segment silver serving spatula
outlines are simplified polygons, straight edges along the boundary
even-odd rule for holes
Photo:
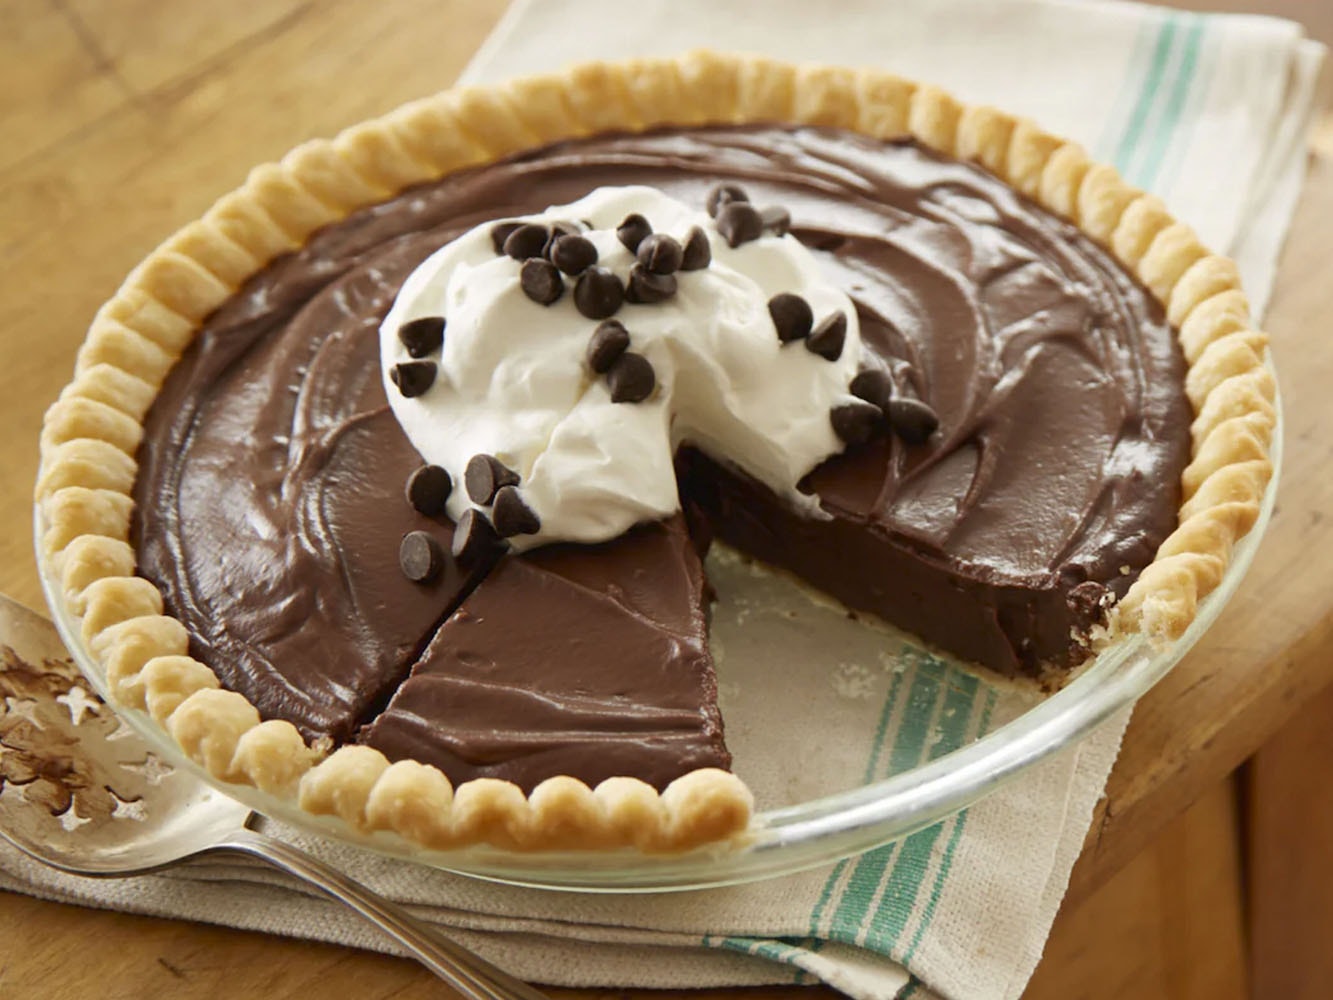
[[[50,621],[0,594],[0,836],[39,861],[75,875],[113,877],[142,874],[217,851],[261,859],[345,903],[395,939],[440,978],[466,996],[482,1000],[544,1000],[544,995],[448,940],[399,907],[296,848],[248,828],[253,814],[244,806],[162,760],[88,688]]]

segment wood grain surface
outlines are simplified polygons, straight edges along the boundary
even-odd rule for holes
[[[70,376],[74,352],[93,313],[132,266],[160,240],[240,182],[253,164],[273,159],[304,138],[325,134],[450,83],[495,22],[503,5],[482,0],[324,0],[231,0],[223,5],[171,0],[0,0],[0,198],[0,468],[0,589],[37,608],[41,605],[30,543],[31,494],[41,414]],[[1286,251],[1268,322],[1285,405],[1286,451],[1277,514],[1248,578],[1208,637],[1138,707],[1052,942],[1113,887],[1148,843],[1193,817],[1177,819],[1195,800],[1210,801],[1225,778],[1333,678],[1333,440],[1329,388],[1333,383],[1333,339],[1326,333],[1333,295],[1328,273],[1333,225],[1333,118],[1323,118],[1316,133],[1310,177]],[[154,996],[189,998],[344,996],[413,998],[444,995],[432,980],[410,963],[352,951],[216,928],[89,911],[0,894],[0,997],[61,999]],[[1285,8],[1333,39],[1333,4],[1287,4]],[[1208,5],[1264,10],[1264,0]],[[767,989],[763,997],[813,994]]]

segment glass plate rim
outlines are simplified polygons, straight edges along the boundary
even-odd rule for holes
[[[424,849],[390,833],[362,833],[341,819],[310,815],[293,802],[216,778],[185,755],[162,726],[145,713],[113,704],[108,696],[103,670],[83,639],[78,622],[63,600],[60,583],[41,543],[45,527],[40,505],[34,505],[34,542],[40,582],[59,634],[80,670],[100,697],[165,759],[267,817],[393,858],[479,879],[532,888],[601,893],[635,893],[694,890],[774,878],[830,864],[885,845],[942,820],[985,797],[1047,757],[1079,741],[1144,694],[1176,664],[1216,620],[1250,566],[1273,512],[1281,467],[1283,418],[1280,393],[1276,393],[1271,477],[1256,522],[1235,547],[1221,583],[1201,603],[1193,623],[1181,638],[1156,649],[1137,634],[1116,642],[1091,659],[1064,686],[1012,720],[967,745],[916,768],[849,790],[759,813],[745,845],[715,845],[679,855],[647,855],[635,851],[517,852],[482,846],[447,852]],[[1277,382],[1270,357],[1264,363]]]

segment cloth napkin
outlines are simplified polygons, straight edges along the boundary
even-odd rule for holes
[[[637,0],[632,6],[599,0],[517,0],[462,77],[469,83],[556,68],[582,58],[672,53],[700,46],[764,53],[792,60],[875,66],[943,85],[962,98],[1023,113],[1117,165],[1131,181],[1157,193],[1212,246],[1236,256],[1257,313],[1269,297],[1278,252],[1302,182],[1304,143],[1323,51],[1293,23],[1260,17],[1196,15],[1128,4],[1042,0],[847,0],[812,13],[808,0]],[[746,886],[666,895],[575,895],[489,884],[390,860],[265,820],[267,831],[304,847],[447,929],[458,941],[525,979],[561,985],[679,987],[823,982],[854,997],[1008,998],[1020,995],[1040,955],[1128,721],[1127,710],[1081,743],[1045,760],[999,791],[938,825],[835,866]],[[954,749],[1021,713],[1031,696],[990,686],[897,636],[861,629],[786,583],[720,554],[709,565],[720,596],[714,621],[723,707],[738,765],[764,806],[778,805],[910,768]],[[3,847],[0,851],[0,886],[52,899],[206,921],[381,950],[392,946],[346,911],[261,868],[216,861],[136,880],[96,882],[56,874]],[[793,665],[779,674],[747,652],[760,635],[785,650]],[[791,719],[820,719],[818,740],[793,741]]]

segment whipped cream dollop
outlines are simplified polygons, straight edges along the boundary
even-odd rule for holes
[[[645,217],[654,230],[683,242],[696,225],[707,235],[712,255],[709,267],[676,273],[676,294],[653,304],[625,303],[613,316],[630,334],[629,350],[648,359],[656,379],[652,393],[640,402],[614,402],[607,377],[591,371],[585,354],[598,323],[575,308],[573,276],[560,299],[545,307],[521,290],[519,261],[495,251],[491,223],[473,229],[431,255],[409,276],[380,329],[382,367],[389,404],[410,441],[427,462],[447,469],[455,484],[446,511],[456,522],[473,504],[463,486],[467,464],[476,455],[492,455],[519,475],[521,499],[540,520],[540,530],[509,539],[518,549],[561,540],[591,543],[613,539],[640,522],[663,518],[680,509],[672,457],[683,442],[747,473],[799,508],[816,513],[818,500],[798,490],[798,481],[844,445],[829,419],[832,408],[855,401],[847,386],[858,370],[861,348],[856,311],[848,296],[824,277],[817,259],[793,237],[770,232],[732,248],[708,213],[647,186],[598,188],[579,201],[512,221],[573,224],[597,247],[598,263],[627,282],[636,257],[617,238],[616,229],[631,213]],[[780,341],[767,303],[779,293],[795,293],[810,305],[815,325],[838,312],[848,323],[843,348],[833,361],[807,348],[803,340]],[[405,323],[428,317],[445,318],[443,346],[425,358],[439,366],[429,388],[409,396],[392,380],[393,367],[413,361],[398,334]]]

